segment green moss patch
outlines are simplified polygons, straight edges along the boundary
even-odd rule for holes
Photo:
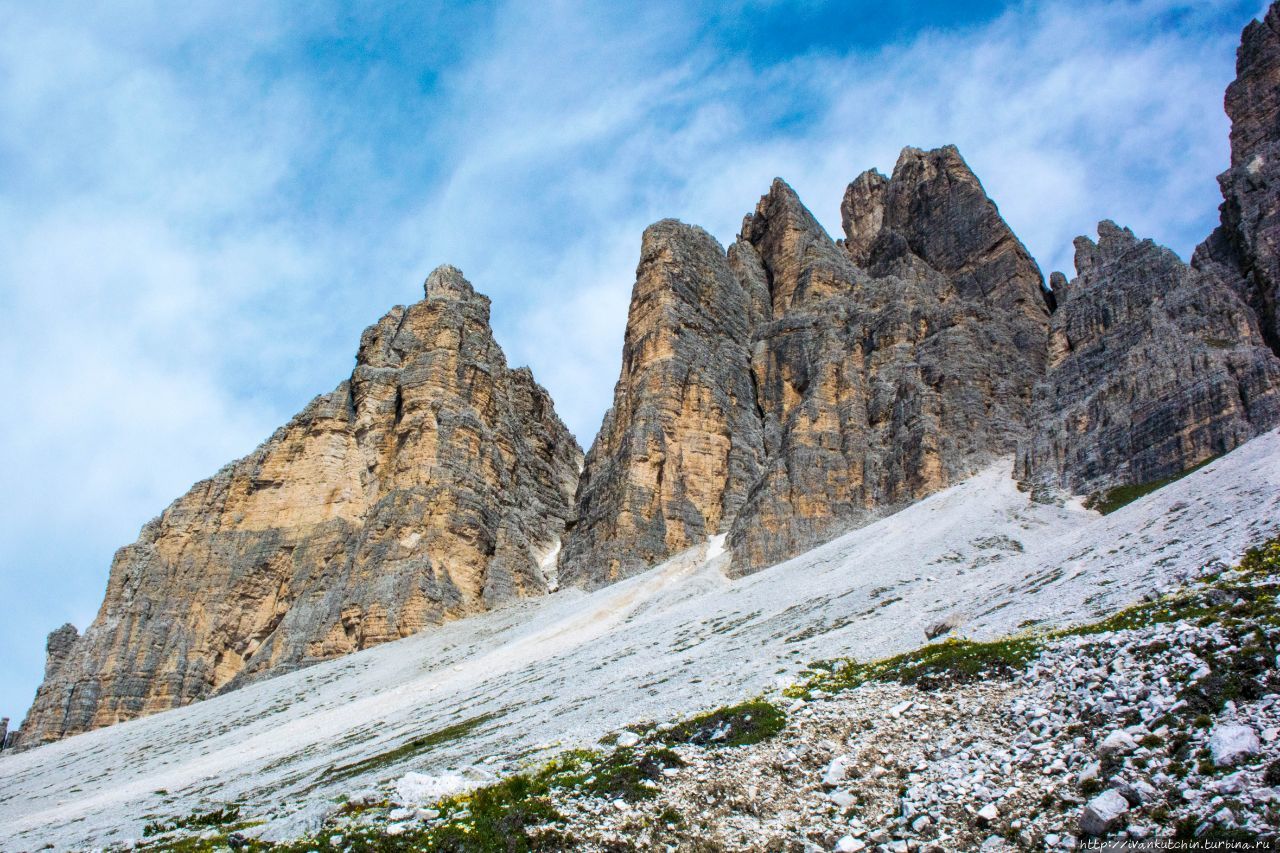
[[[319,781],[324,782],[338,781],[356,776],[378,768],[390,766],[418,756],[440,745],[466,736],[483,724],[493,719],[495,715],[491,713],[471,718],[420,737],[412,739],[388,751],[351,763],[329,767],[319,776]]]
[[[704,746],[730,747],[754,744],[776,735],[786,724],[786,715],[781,709],[763,700],[755,700],[736,705],[717,709],[682,722],[660,736],[669,745],[688,743]]]
[[[1175,475],[1141,484],[1124,485],[1091,495],[1083,502],[1086,508],[1095,510],[1104,515],[1113,512],[1126,505],[1185,477],[1214,461],[1219,455],[1215,455]]]
[[[843,659],[816,664],[814,674],[804,682],[787,688],[786,695],[807,698],[816,690],[830,693],[854,688],[871,681],[896,682],[915,685],[922,689],[929,690],[949,685],[995,678],[1007,678],[1020,671],[1039,653],[1043,641],[1038,637],[1025,636],[986,642],[952,639],[929,645],[911,652],[874,662],[861,663],[851,659]]]
[[[206,812],[194,812],[185,817],[177,818],[171,821],[153,821],[145,826],[143,832],[145,838],[185,829],[203,829],[221,827],[239,822],[241,809],[240,804],[231,804]]]

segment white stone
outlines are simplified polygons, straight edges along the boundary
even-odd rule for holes
[[[835,849],[841,853],[856,853],[866,848],[866,843],[849,835],[844,835],[837,841]]]
[[[636,733],[629,731],[623,731],[618,737],[616,741],[617,746],[623,748],[628,748],[633,747],[640,742],[640,737]]]
[[[830,762],[824,773],[822,780],[823,785],[829,787],[834,787],[845,781],[848,777],[848,773],[852,760],[850,756],[839,756]]]
[[[1259,752],[1262,746],[1256,733],[1250,726],[1234,724],[1217,726],[1209,738],[1209,746],[1214,764],[1219,767],[1232,766]]]
[[[853,805],[856,799],[852,793],[846,789],[838,789],[828,794],[828,799],[834,804],[840,808],[844,809]]]
[[[446,773],[437,776],[410,771],[403,776],[395,783],[396,799],[398,803],[407,804],[432,803],[470,787],[468,781],[458,774]]]
[[[1077,780],[1081,783],[1098,778],[1101,767],[1100,763],[1095,761],[1088,764],[1082,769]]]
[[[1109,734],[1101,743],[1098,748],[1099,753],[1103,755],[1123,754],[1133,751],[1137,746],[1131,735],[1121,729]]]
[[[989,822],[995,821],[999,816],[998,808],[992,803],[988,803],[977,812],[978,817],[983,820]]]
[[[1108,790],[1093,798],[1083,809],[1079,821],[1081,831],[1087,835],[1101,836],[1117,827],[1129,809],[1128,801],[1116,790]]]

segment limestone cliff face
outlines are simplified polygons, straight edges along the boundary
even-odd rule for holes
[[[259,677],[378,644],[527,595],[545,592],[549,583],[540,562],[554,549],[569,514],[582,453],[527,369],[510,370],[489,328],[489,303],[452,267],[431,273],[423,302],[394,309],[363,334],[351,379],[317,399],[255,451],[198,484],[145,527],[137,541],[116,553],[102,610],[81,638],[67,625],[50,637],[48,673],[21,730],[25,746],[175,707]]]
[[[834,243],[787,185],[776,180],[724,258],[739,287],[726,286],[718,253],[707,252],[700,304],[747,319],[746,350],[755,400],[713,420],[723,446],[759,447],[754,464],[682,471],[672,495],[697,492],[718,509],[717,524],[690,524],[677,499],[652,498],[659,477],[633,460],[680,457],[683,441],[670,425],[691,416],[667,388],[646,385],[640,396],[664,401],[661,419],[625,402],[638,386],[625,364],[618,400],[588,462],[573,537],[587,544],[572,551],[573,578],[602,582],[643,568],[727,525],[735,574],[765,566],[949,485],[1015,450],[1019,477],[1042,494],[1084,493],[1171,477],[1280,423],[1276,398],[1280,324],[1280,2],[1245,30],[1225,108],[1232,121],[1232,166],[1222,177],[1221,225],[1186,265],[1170,252],[1109,223],[1100,225],[1100,241],[1078,240],[1076,279],[1055,273],[1048,292],[1036,265],[955,148],[903,151],[890,177],[869,170],[849,184],[841,208],[844,241]],[[627,341],[679,335],[679,325],[633,304]],[[736,344],[716,372],[743,388]],[[651,278],[636,293],[661,304],[671,281]],[[625,437],[644,435],[643,450],[612,462]],[[636,530],[649,531],[638,549]]]
[[[1013,449],[1027,430],[1032,387],[1042,368],[1048,314],[1039,269],[1009,229],[957,151],[951,147],[934,151],[904,150],[890,178],[869,171],[850,184],[841,207],[846,236],[843,248],[832,241],[786,185],[777,181],[744,227],[740,240],[760,255],[773,298],[774,317],[755,329],[752,366],[765,425],[765,467],[729,534],[736,574],[761,568],[963,479]]]
[[[727,528],[760,468],[761,436],[749,366],[748,346],[751,324],[751,299],[747,288],[738,281],[721,246],[704,230],[667,219],[646,229],[628,318],[621,369],[612,406],[587,457],[577,493],[577,517],[566,537],[560,561],[562,582],[592,586],[623,578]]]
[[[736,574],[760,568],[962,479],[1013,448],[1026,431],[1033,385],[1043,366],[1048,313],[1038,268],[1010,231],[954,148],[928,152],[906,149],[891,179],[871,172],[851,184],[844,206],[847,243],[834,242],[786,183],[776,180],[727,253],[699,230],[665,221],[645,236],[614,405],[588,458],[578,493],[578,517],[567,537],[561,565],[566,582],[594,585],[635,573],[715,533],[728,533]],[[931,210],[926,222],[915,223],[913,210]]]
[[[1277,290],[1280,286],[1280,4],[1273,4],[1262,21],[1253,21],[1245,28],[1237,55],[1237,78],[1226,91],[1225,106],[1231,122],[1231,166],[1218,178],[1224,199],[1221,209],[1221,225],[1197,251],[1191,264],[1237,289],[1259,317],[1261,330],[1270,347],[1280,355],[1280,316],[1277,312]]]
[[[1020,459],[1021,476],[1036,489],[1089,495],[1112,487],[1150,483],[1179,473],[1280,423],[1276,397],[1280,329],[1277,325],[1276,295],[1280,274],[1280,5],[1273,5],[1264,19],[1246,26],[1237,58],[1237,78],[1227,89],[1225,104],[1231,123],[1231,168],[1218,178],[1222,189],[1221,224],[1195,253],[1189,268],[1171,253],[1109,222],[1100,223],[1098,243],[1083,237],[1076,241],[1077,278],[1054,277],[1055,303],[1047,380],[1037,391],[1036,431]]]
[[[1190,268],[1172,252],[1104,220],[1099,226],[1097,243],[1083,236],[1076,241],[1076,279],[1056,288],[1058,308],[1053,315],[1048,375],[1037,393],[1036,428],[1021,462],[1023,478],[1037,487],[1088,495],[1120,485],[1143,484],[1166,478],[1231,449],[1280,422],[1280,364],[1264,342],[1256,316],[1234,289],[1213,275]]]
[[[727,536],[736,575],[767,566],[948,486],[1017,451],[1016,473],[1039,493],[1084,493],[1167,478],[1280,423],[1280,3],[1245,31],[1226,105],[1232,121],[1232,166],[1222,177],[1221,225],[1185,265],[1172,253],[1104,221],[1097,241],[1078,239],[1074,281],[1056,272],[1046,292],[1040,271],[955,148],[904,149],[890,177],[869,170],[848,185],[841,207],[844,239],[833,241],[788,185],[776,180],[726,252],[706,231],[668,219],[644,233],[613,404],[585,460],[528,370],[509,370],[488,326],[488,304],[453,267],[431,273],[423,302],[393,311],[364,333],[351,379],[311,404],[256,451],[194,487],[117,553],[102,610],[82,637],[69,625],[49,635],[46,678],[23,727],[24,746],[174,707],[272,673],[350,652],[548,589],[557,546],[561,581],[590,587],[622,579],[717,534]]]

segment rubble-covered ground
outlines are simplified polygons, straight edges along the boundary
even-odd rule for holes
[[[412,850],[635,850],[920,851],[1072,849],[1088,837],[1251,842],[1266,850],[1280,843],[1280,627],[1275,598],[1280,589],[1280,539],[1271,539],[1232,568],[1211,564],[1183,588],[1091,624],[982,643],[947,639],[913,652],[872,663],[838,660],[814,664],[803,680],[779,693],[689,719],[636,725],[615,733],[597,751],[572,751],[491,785],[438,799],[426,777],[383,789],[356,791],[332,807],[320,829],[305,839],[273,846],[254,839],[254,826],[237,824],[236,812],[190,815],[173,832],[161,823],[140,846],[147,849]]]

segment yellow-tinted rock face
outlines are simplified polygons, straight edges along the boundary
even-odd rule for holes
[[[488,303],[451,267],[432,272],[423,302],[394,309],[363,334],[352,378],[314,402],[251,454],[198,484],[144,528],[138,541],[117,552],[102,609],[82,638],[63,628],[51,640],[48,672],[22,730],[25,746],[189,703],[254,678],[351,652],[548,589],[537,560],[558,542],[569,510],[582,454],[527,369],[510,370],[488,327]]]
[[[759,463],[761,439],[748,363],[750,297],[734,274],[722,247],[704,230],[668,219],[646,229],[632,297],[623,354],[623,366],[610,411],[587,457],[578,490],[577,517],[566,537],[560,560],[562,582],[592,586],[617,580],[725,529],[743,500]]]

